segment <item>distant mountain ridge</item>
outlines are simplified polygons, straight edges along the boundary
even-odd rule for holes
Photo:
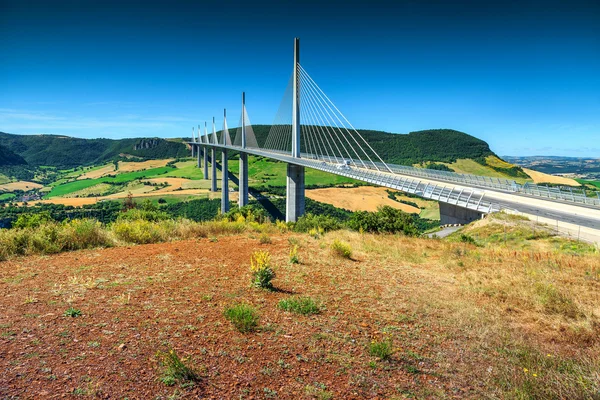
[[[0,132],[0,145],[23,158],[31,166],[52,166],[62,168],[68,168],[105,162],[115,159],[122,153],[130,154],[145,159],[183,157],[189,155],[185,145],[180,142],[175,142],[159,138],[109,139],[85,139],[54,135],[17,135]]]
[[[124,153],[147,159],[156,158],[172,158],[189,156],[189,150],[182,140],[178,142],[157,138],[120,139],[84,139],[53,135],[15,135],[0,132],[0,145],[19,156],[32,166],[51,166],[66,168],[109,161]],[[397,134],[372,130],[357,130],[385,162],[408,165],[430,162],[452,163],[458,159],[470,159],[481,160],[494,154],[486,142],[468,134],[450,129],[433,129],[402,134]],[[253,129],[259,145],[265,144],[271,125],[254,125]],[[229,130],[234,138],[236,127]]]

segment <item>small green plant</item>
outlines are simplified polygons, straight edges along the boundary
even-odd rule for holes
[[[230,321],[238,331],[244,333],[253,331],[257,328],[259,319],[258,315],[256,311],[252,306],[245,304],[238,304],[233,306],[226,309],[224,313],[226,319]]]
[[[368,349],[369,355],[376,357],[382,360],[388,360],[393,353],[393,344],[391,339],[385,339],[381,341],[373,341],[369,344]]]
[[[470,244],[477,245],[477,243],[473,237],[469,235],[465,234],[461,234],[460,237],[461,242]]]
[[[292,264],[297,264],[299,263],[298,252],[298,247],[299,246],[295,245],[291,248],[289,256],[289,262]]]
[[[73,317],[73,318],[81,316],[82,313],[81,310],[71,307],[65,311],[63,315],[69,317]]]
[[[196,382],[200,380],[199,374],[191,367],[187,363],[188,359],[181,359],[175,351],[172,349],[167,352],[159,351],[156,356],[163,371],[163,376],[159,379],[162,383],[168,386],[172,386],[177,382],[185,383],[186,382]]]
[[[321,312],[321,306],[310,297],[291,297],[293,298],[283,299],[278,303],[278,308],[288,312],[293,312],[298,314],[305,315],[317,314]]]
[[[262,244],[268,244],[272,243],[271,239],[268,234],[264,233],[262,233],[259,238],[259,242]]]
[[[352,255],[352,250],[351,246],[347,243],[344,242],[337,239],[336,239],[331,245],[330,247],[334,254],[340,257],[348,259],[351,259]]]
[[[250,269],[252,277],[252,286],[259,288],[272,289],[273,286],[271,282],[275,277],[275,273],[273,269],[270,265],[270,254],[266,251],[256,251],[251,257],[251,265]]]

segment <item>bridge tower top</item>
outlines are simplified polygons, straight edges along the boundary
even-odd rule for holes
[[[292,90],[292,157],[300,158],[301,149],[300,148],[300,134],[301,130],[300,125],[300,84],[299,73],[300,49],[299,38],[294,38],[294,58]]]

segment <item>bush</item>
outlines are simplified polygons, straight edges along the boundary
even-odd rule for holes
[[[163,375],[160,380],[163,383],[168,386],[174,385],[177,382],[195,382],[200,380],[200,377],[194,369],[187,365],[185,361],[180,358],[175,351],[171,349],[169,352],[158,352],[156,355],[163,370]]]
[[[259,242],[262,244],[269,244],[272,242],[271,239],[268,234],[264,233],[262,233],[259,238]]]
[[[170,238],[175,228],[173,223],[169,224],[166,220],[160,223],[140,219],[138,220],[119,220],[111,225],[111,229],[117,238],[129,243],[143,244],[163,242]]]
[[[117,221],[136,221],[141,220],[145,221],[156,222],[166,220],[171,218],[167,213],[147,207],[143,209],[132,208],[119,214]]]
[[[63,244],[61,250],[74,250],[97,247],[109,247],[115,244],[108,233],[103,227],[101,223],[96,220],[90,219],[77,219],[65,223],[59,235]]]
[[[303,315],[308,315],[317,314],[321,312],[321,306],[316,303],[312,298],[308,297],[299,297],[286,299],[281,300],[278,304],[278,308],[279,308],[285,311],[292,312]]]
[[[38,213],[27,213],[19,215],[16,221],[12,225],[13,228],[37,228],[43,224],[53,220],[49,212],[47,211],[43,211]]]
[[[251,265],[250,269],[252,277],[252,286],[257,288],[272,289],[272,285],[271,281],[275,278],[275,273],[270,264],[270,254],[266,251],[256,251],[251,257]]]
[[[294,226],[294,231],[299,232],[308,232],[313,229],[320,231],[325,232],[341,229],[343,226],[338,220],[332,217],[325,215],[314,215],[309,213],[299,218],[298,219]]]
[[[226,309],[224,313],[225,318],[231,322],[238,331],[244,333],[253,331],[257,328],[258,324],[259,318],[256,311],[252,306],[244,304],[238,304]]]
[[[334,254],[341,257],[345,258],[350,259],[352,255],[352,250],[350,245],[337,239],[331,244],[331,246],[330,247]]]
[[[400,210],[395,209],[389,206],[379,207],[377,212],[358,211],[353,214],[348,222],[348,226],[353,230],[366,232],[385,233],[403,233],[410,236],[418,235],[418,230],[415,221],[416,215],[406,213]]]

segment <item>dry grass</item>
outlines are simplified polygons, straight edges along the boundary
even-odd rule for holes
[[[336,188],[314,189],[306,191],[306,196],[314,200],[334,205],[334,206],[352,211],[377,211],[378,207],[386,205],[410,213],[419,213],[421,209],[408,205],[397,202],[389,198],[385,188],[379,187],[362,186],[355,188]]]
[[[546,183],[566,185],[573,186],[580,186],[580,184],[576,181],[574,179],[557,176],[552,175],[544,173],[529,169],[523,168],[523,171],[532,179],[534,183]]]
[[[38,189],[43,187],[43,185],[34,182],[24,181],[15,181],[17,182],[12,182],[0,185],[0,192],[7,191],[5,192],[10,192],[18,190],[29,191],[34,189]]]

